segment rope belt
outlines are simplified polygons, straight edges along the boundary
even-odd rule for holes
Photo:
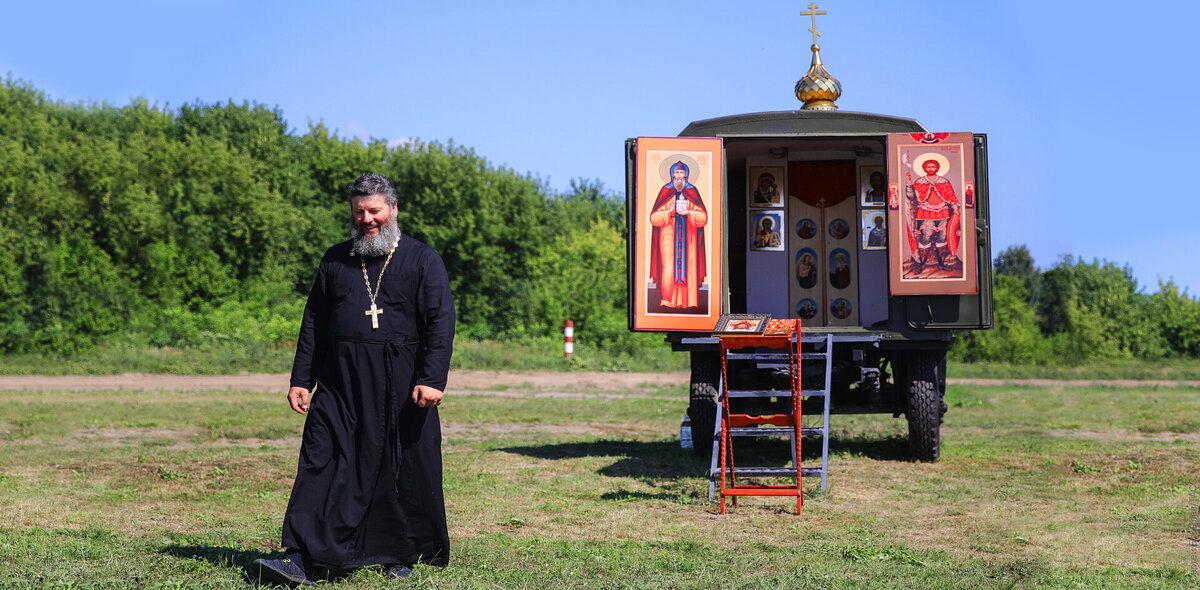
[[[397,391],[393,376],[393,359],[398,357],[403,353],[405,346],[416,343],[401,336],[391,338],[372,338],[368,337],[348,338],[338,338],[335,342],[348,342],[360,344],[369,344],[382,345],[384,349],[385,397],[384,414],[386,418],[385,437],[388,441],[395,441],[391,444],[384,443],[397,475],[402,463],[399,431],[400,413],[404,400],[402,396],[408,393]]]

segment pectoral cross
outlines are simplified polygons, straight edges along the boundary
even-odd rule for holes
[[[365,311],[363,314],[371,316],[372,329],[378,329],[378,315],[384,311],[381,309],[377,308],[376,304],[372,301],[371,309]]]

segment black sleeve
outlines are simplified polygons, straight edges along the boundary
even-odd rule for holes
[[[318,344],[326,341],[329,313],[329,299],[326,289],[326,265],[322,259],[304,309],[290,381],[291,386],[312,389],[316,381],[316,373],[320,366],[323,350],[317,348]]]
[[[417,296],[417,319],[420,336],[420,348],[418,353],[417,384],[445,390],[452,353],[455,325],[455,310],[447,274],[441,257],[431,251],[422,265],[421,280]]]

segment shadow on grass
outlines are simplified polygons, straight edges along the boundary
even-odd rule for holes
[[[664,442],[616,441],[603,439],[596,441],[508,447],[498,449],[505,452],[549,460],[556,460],[592,457],[616,457],[615,462],[596,471],[600,474],[611,477],[624,477],[675,480],[703,477],[707,466],[707,460],[702,465],[689,451],[681,449],[676,442]]]
[[[616,457],[615,462],[596,471],[603,476],[674,480],[706,476],[710,458],[696,456],[689,450],[682,450],[677,443],[667,441],[649,442],[602,440],[595,441],[507,447],[498,449],[505,452],[543,459],[556,460],[592,457]],[[892,461],[912,461],[907,437],[892,434],[880,437],[830,437],[829,456],[845,455]],[[754,464],[790,464],[790,453],[785,438],[771,439],[735,439],[735,450]],[[802,459],[805,464],[820,460],[820,438],[806,437],[802,443]]]
[[[835,434],[829,439],[829,457],[846,456],[866,457],[877,460],[896,461],[912,461],[906,436],[893,435],[840,437]],[[791,464],[791,453],[788,440],[782,437],[762,438],[746,438],[736,437],[733,443],[734,454],[740,465],[773,466],[785,466]],[[806,467],[816,466],[820,462],[821,452],[821,438],[808,436],[803,439],[801,445],[802,464]],[[703,463],[709,463],[706,458]]]
[[[677,491],[644,492],[621,490],[621,491],[605,493],[600,496],[601,500],[619,502],[634,501],[657,500],[675,501],[679,499],[680,495]]]
[[[220,567],[238,567],[244,569],[250,566],[254,560],[261,558],[272,558],[277,552],[229,547],[182,545],[170,545],[161,550],[160,553],[183,559],[194,559],[206,561]]]
[[[909,448],[908,438],[892,434],[880,438],[850,437],[839,437],[835,435],[830,438],[829,451],[831,456],[843,454],[853,456],[860,456],[878,460],[901,461],[910,461],[914,460]],[[819,459],[819,443],[810,443],[806,440],[806,445],[803,449],[804,458],[808,460],[811,452]]]
[[[239,571],[247,581],[253,584],[259,583],[259,578],[253,567],[253,562],[257,559],[283,558],[283,551],[269,551],[198,545],[170,545],[159,552],[181,559],[189,559],[206,561],[217,567]],[[348,571],[321,569],[317,575],[320,580],[329,581],[336,581],[349,576],[352,572]],[[277,586],[264,581],[263,585],[267,587]]]

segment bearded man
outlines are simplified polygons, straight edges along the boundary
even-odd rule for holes
[[[881,213],[872,217],[874,227],[869,231],[867,243],[867,247],[885,247],[887,242],[886,228],[884,226],[885,218]]]
[[[774,221],[770,216],[766,216],[761,219],[760,226],[760,230],[756,233],[754,242],[755,248],[777,248],[781,246],[781,237],[779,232],[774,230]]]
[[[915,272],[921,273],[925,266],[936,262],[941,270],[951,270],[956,260],[957,241],[956,232],[959,220],[958,200],[950,181],[938,173],[941,167],[937,159],[918,157],[917,162],[926,175],[913,182],[911,173],[905,173],[905,194],[915,212],[912,216],[916,227],[910,227],[910,248],[916,241],[913,255]]]
[[[830,284],[835,289],[844,289],[848,287],[851,279],[850,274],[850,270],[847,261],[847,255],[843,252],[835,252],[834,259],[834,267],[830,272]]]
[[[354,181],[346,190],[352,213],[350,240],[333,246],[323,256],[304,311],[287,398],[293,410],[306,416],[296,479],[284,521],[282,543],[287,551],[283,559],[254,561],[259,579],[275,583],[313,584],[318,568],[347,569],[382,564],[391,578],[406,578],[416,563],[445,566],[450,554],[443,495],[438,407],[443,398],[452,351],[455,315],[447,274],[439,255],[426,245],[400,232],[397,223],[397,193],[386,177],[368,173]]]
[[[875,171],[869,175],[869,187],[866,192],[866,202],[869,204],[884,204],[886,197],[886,182],[883,172]]]
[[[670,166],[671,179],[660,190],[651,211],[651,254],[650,273],[659,288],[661,306],[667,308],[685,309],[700,307],[699,289],[706,276],[707,267],[703,228],[707,225],[708,213],[697,188],[688,181],[689,170],[681,160]]]

